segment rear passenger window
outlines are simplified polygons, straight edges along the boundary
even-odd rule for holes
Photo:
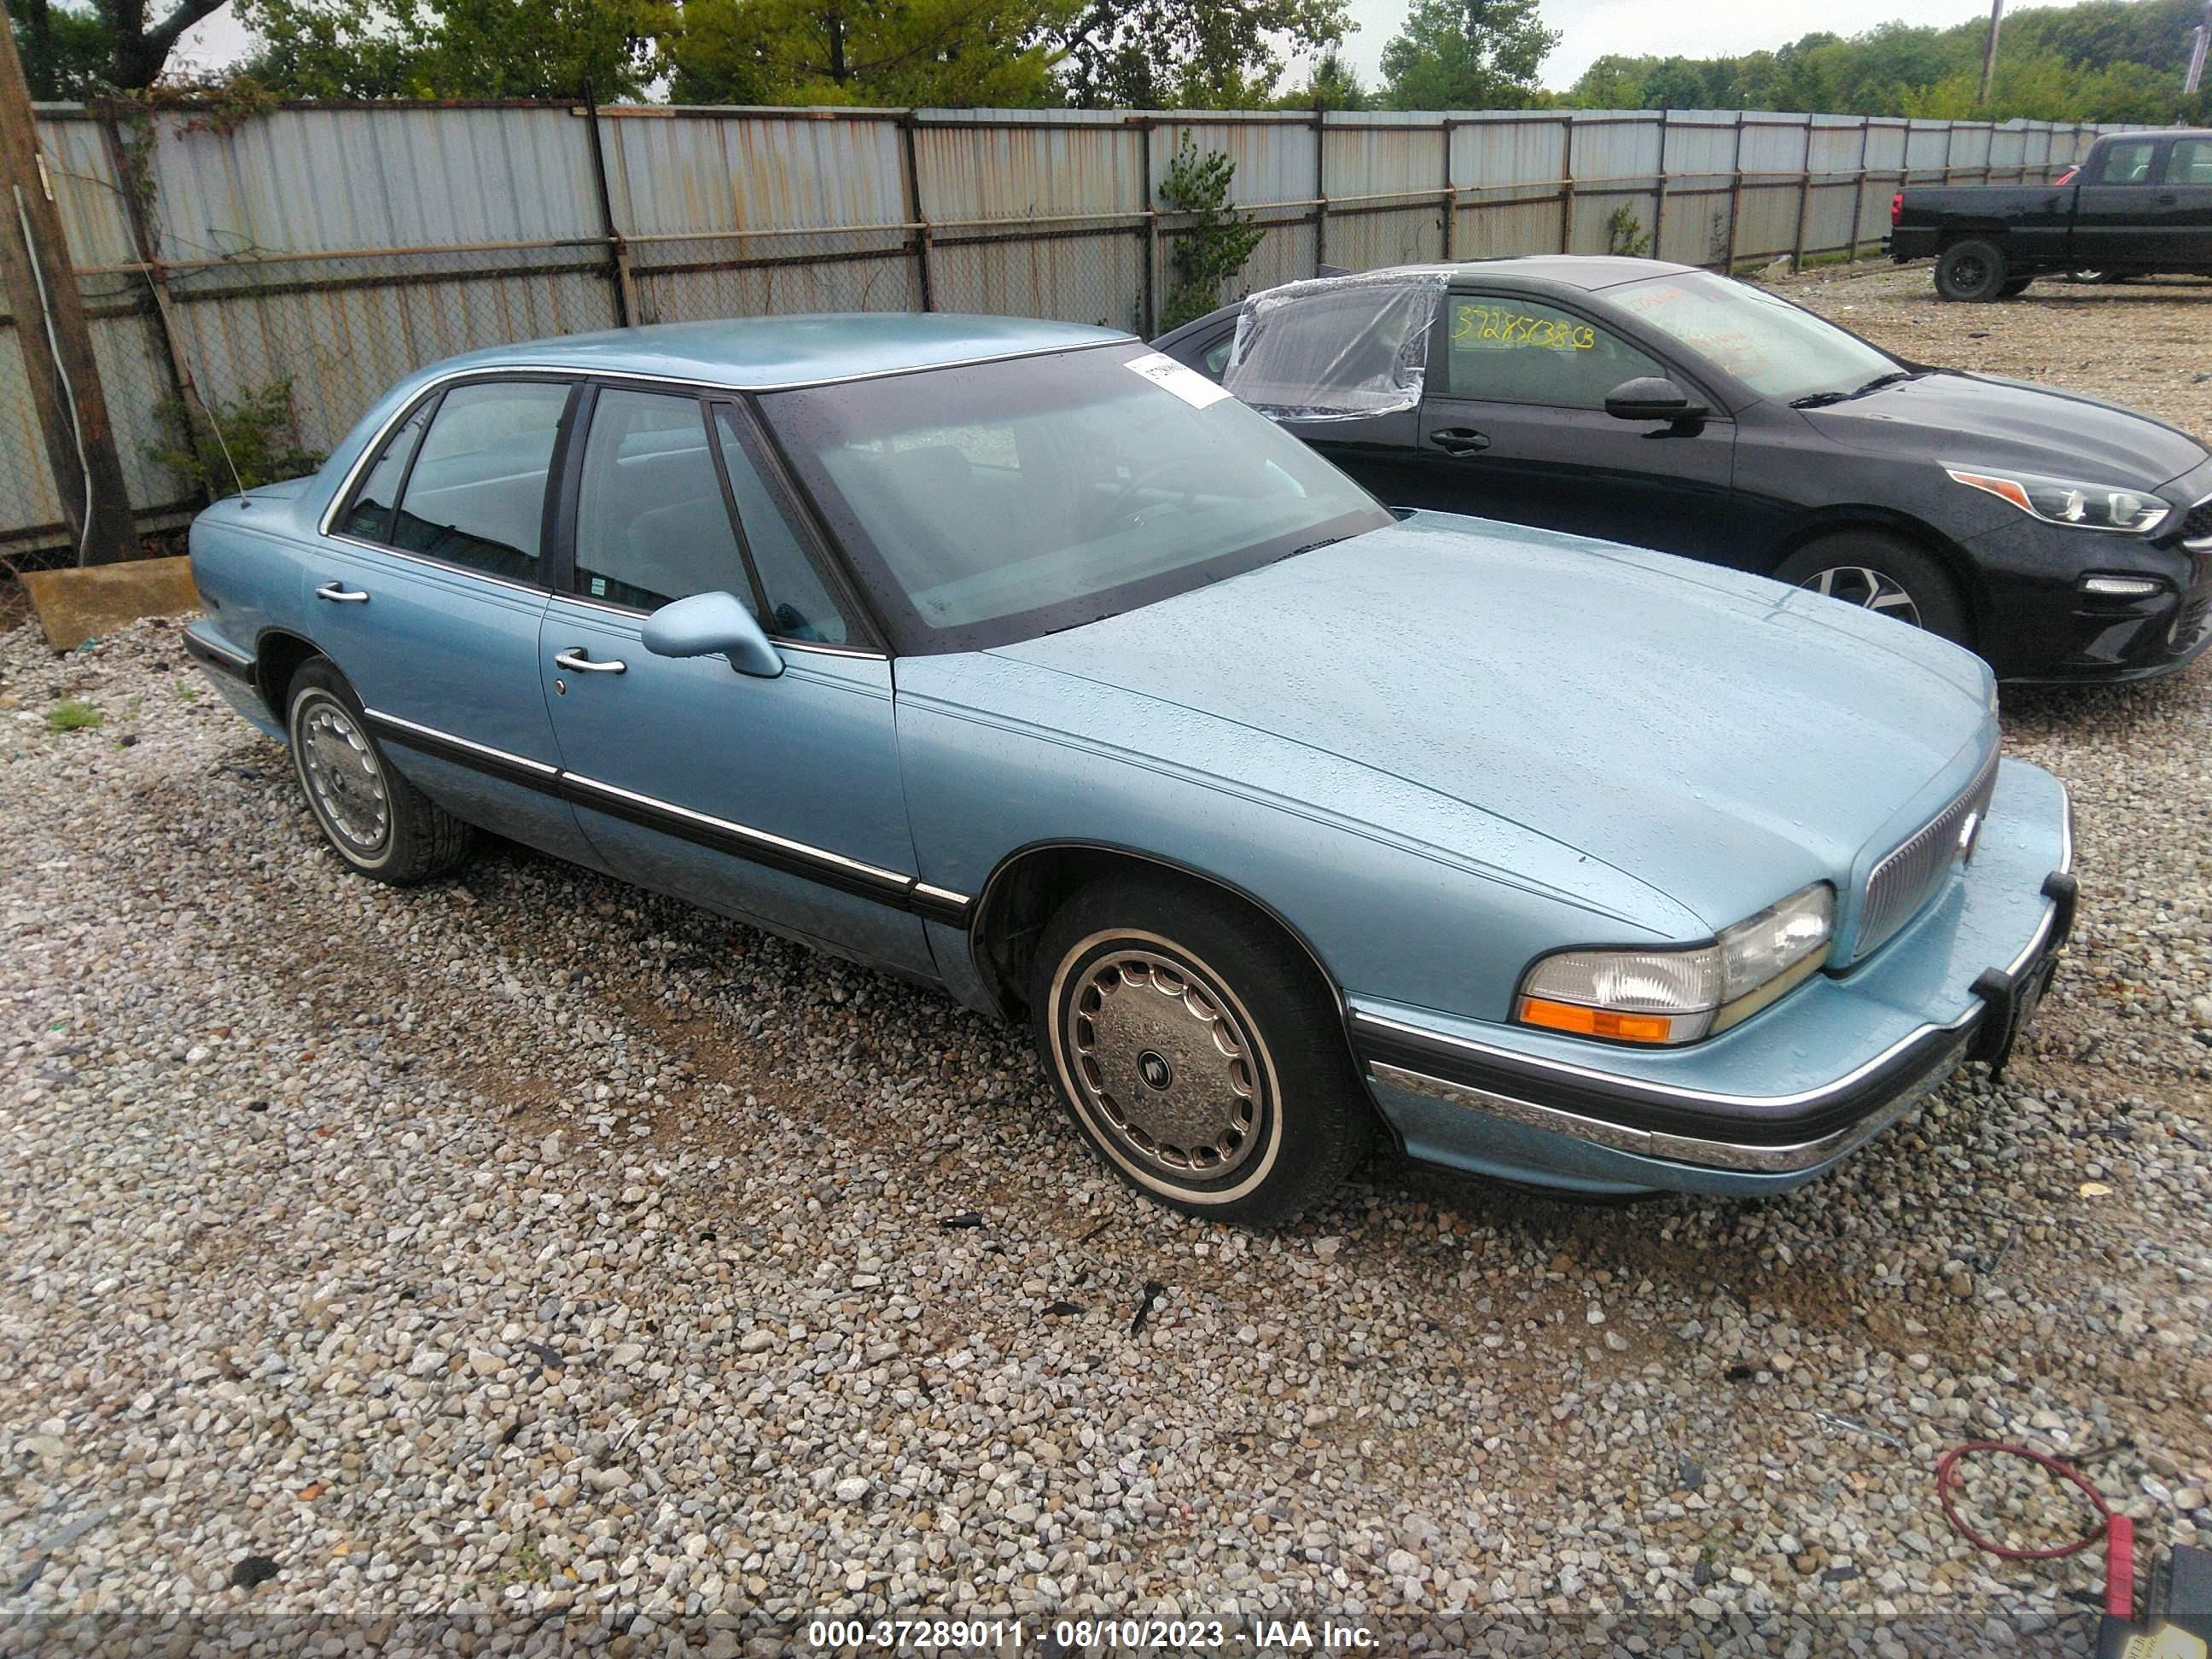
[[[393,433],[356,491],[346,513],[335,526],[338,532],[380,544],[390,543],[393,513],[407,466],[428,419],[434,399],[418,409]]]
[[[716,405],[715,420],[721,450],[746,542],[769,605],[762,624],[772,635],[794,641],[842,644],[848,640],[848,629],[799,536],[768,489],[738,416],[726,405]]]
[[[537,582],[545,492],[551,455],[570,389],[563,384],[532,383],[473,383],[452,389],[441,400],[406,477],[404,495],[389,540],[395,547],[515,581]]]
[[[2098,182],[2107,185],[2125,185],[2143,183],[2148,180],[2155,145],[2150,142],[2114,143],[2106,152],[2098,173]]]
[[[603,389],[596,403],[585,454],[576,530],[576,586],[584,596],[648,611],[676,599],[716,590],[747,598],[751,591],[711,453],[702,405],[690,397]]]

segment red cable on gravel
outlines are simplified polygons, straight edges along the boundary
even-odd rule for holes
[[[2014,1561],[2039,1561],[2068,1558],[2081,1553],[2101,1539],[2106,1540],[2106,1612],[2121,1620],[2131,1619],[2134,1571],[2132,1521],[2112,1509],[2099,1490],[2074,1467],[2055,1457],[2017,1443],[1979,1441],[1957,1446],[1943,1455],[1936,1466],[1936,1482],[1940,1504],[1952,1528],[1984,1552],[2000,1559]],[[1964,1456],[1976,1454],[2015,1457],[2039,1466],[2081,1491],[2100,1517],[2097,1526],[2070,1543],[2039,1549],[2027,1549],[2002,1545],[1980,1534],[1961,1517],[1954,1497],[1961,1483],[1956,1467]]]

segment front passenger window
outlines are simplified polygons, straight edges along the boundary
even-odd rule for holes
[[[735,532],[710,453],[703,407],[695,398],[603,389],[597,399],[584,458],[575,543],[575,580],[579,593],[643,611],[701,592],[720,591],[744,599],[750,592]]]
[[[1582,409],[1601,409],[1608,393],[1626,380],[1667,373],[1656,361],[1583,319],[1546,305],[1511,297],[1453,295],[1449,300],[1449,332],[1445,389],[1453,398]]]

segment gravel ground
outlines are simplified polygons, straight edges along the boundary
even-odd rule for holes
[[[816,1614],[966,1615],[1037,1615],[1151,1613],[1358,1621],[1388,1650],[1780,1652],[2084,1651],[2095,1559],[2014,1566],[1976,1554],[1946,1529],[1930,1477],[1940,1449],[1977,1435],[2017,1437],[2081,1460],[2151,1545],[2212,1538],[2211,862],[2201,835],[2212,766],[2212,671],[2144,688],[2008,699],[2008,747],[2056,770],[2075,793],[2084,911],[2033,1046],[1997,1085],[1976,1069],[1832,1176],[1782,1200],[1583,1207],[1382,1160],[1297,1229],[1253,1237],[1147,1208],[1098,1170],[1058,1115],[1019,1037],[930,995],[514,849],[486,850],[456,883],[400,893],[346,876],[313,836],[283,756],[206,690],[167,623],[148,623],[62,659],[20,627],[0,645],[0,1646],[547,1648],[774,1653]],[[1802,281],[1792,290],[1904,350],[2063,380],[2212,428],[2196,371],[2204,289],[2069,291],[2005,307],[1938,307],[1915,271]],[[1977,1487],[2026,1537],[2079,1519],[2027,1487]],[[100,726],[52,730],[65,699],[98,709]]]

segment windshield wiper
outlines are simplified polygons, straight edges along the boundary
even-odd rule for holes
[[[1293,549],[1285,557],[1296,556],[1327,547],[1350,538],[1349,535],[1337,535],[1322,538]]]
[[[1790,407],[1800,409],[1821,407],[1862,396],[1887,386],[1917,378],[1917,372],[1900,369],[1881,374],[1849,391],[1836,390],[1814,393],[1793,400]]]

